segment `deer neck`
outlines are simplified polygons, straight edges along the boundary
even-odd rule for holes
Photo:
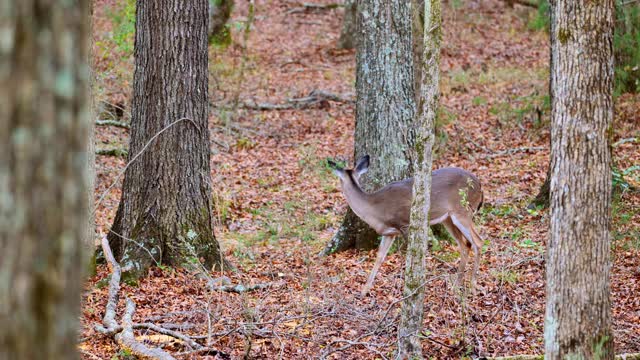
[[[372,225],[375,221],[372,210],[370,206],[370,195],[362,190],[358,183],[353,178],[352,174],[348,172],[348,176],[343,183],[343,193],[349,205],[356,215],[362,219],[370,225]]]

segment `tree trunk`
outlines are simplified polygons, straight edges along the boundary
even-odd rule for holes
[[[423,61],[414,65],[422,76],[420,85],[418,114],[416,118],[416,134],[414,164],[414,175],[413,200],[411,210],[403,295],[407,299],[402,303],[401,319],[398,331],[398,350],[400,359],[422,359],[422,347],[418,336],[422,329],[425,291],[423,285],[426,279],[426,258],[430,233],[429,218],[431,185],[432,151],[434,139],[434,127],[439,100],[439,72],[440,46],[442,34],[441,21],[441,0],[429,0],[422,2],[418,0],[412,0],[414,36],[423,33]],[[416,22],[415,19],[419,16],[421,4],[424,6],[424,22]]]
[[[545,359],[613,359],[613,334],[611,330],[610,278],[611,162],[607,133],[613,119],[613,58],[612,49],[614,0],[596,2],[585,0],[556,0],[552,5],[552,41],[553,63],[551,68],[552,96],[551,202],[550,237],[547,253],[547,301],[545,321]]]
[[[213,233],[209,155],[209,136],[207,117],[208,58],[207,45],[208,0],[189,1],[171,0],[138,1],[136,15],[135,64],[129,155],[130,164],[125,173],[122,196],[109,240],[112,248],[124,267],[130,266],[135,276],[142,275],[148,266],[160,261],[172,265],[186,265],[200,259],[207,267],[223,265],[222,254]]]
[[[549,200],[550,190],[550,168],[548,168],[546,177],[540,189],[538,194],[527,207],[529,209],[534,209],[539,207],[544,208],[548,208],[550,199]]]
[[[352,49],[356,47],[357,27],[357,7],[356,0],[346,0],[344,4],[344,14],[341,32],[338,42],[337,49]]]
[[[209,14],[208,36],[210,43],[216,39],[223,39],[230,36],[229,32],[226,25],[230,17],[234,4],[234,0],[208,0],[209,4],[208,8]]]
[[[363,177],[363,187],[367,192],[377,189],[392,181],[400,180],[409,176],[411,172],[410,150],[413,146],[415,136],[413,126],[413,118],[415,113],[410,2],[401,0],[384,1],[380,0],[359,0],[357,4],[358,32],[358,46],[356,58],[356,96],[355,158],[368,154],[372,157],[373,167]],[[377,234],[353,213],[349,210],[340,228],[323,252],[326,254],[354,247],[368,249],[376,246]]]
[[[87,62],[89,45],[89,3],[85,1],[0,1],[0,124],[0,142],[5,148],[0,155],[0,296],[0,359],[76,359],[77,332],[85,254],[83,244],[86,236],[87,206],[87,140],[89,136],[89,71]]]

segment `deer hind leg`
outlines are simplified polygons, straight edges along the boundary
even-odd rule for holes
[[[477,274],[479,267],[481,252],[483,241],[482,239],[475,230],[471,218],[467,216],[456,216],[455,214],[451,214],[451,219],[456,228],[461,232],[468,241],[474,253],[474,266],[472,276],[472,286],[475,290],[477,283]]]
[[[378,251],[377,258],[372,271],[370,274],[366,284],[362,291],[363,296],[369,292],[372,287],[375,277],[379,270],[394,240],[395,240],[395,236],[389,236],[383,235]]]
[[[442,223],[450,234],[456,241],[458,245],[459,249],[460,257],[460,261],[458,269],[458,284],[461,289],[464,284],[464,274],[467,262],[468,262],[469,244],[464,236],[452,222],[450,218],[446,218]]]

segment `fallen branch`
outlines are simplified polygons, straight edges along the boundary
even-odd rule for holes
[[[139,342],[135,338],[133,332],[133,326],[132,317],[135,310],[135,304],[131,299],[127,298],[126,301],[126,309],[123,318],[123,330],[114,337],[121,347],[129,350],[134,355],[144,358],[149,358],[163,360],[175,360],[175,358],[168,353],[158,348],[150,348]]]
[[[278,110],[299,109],[303,109],[322,104],[323,103],[329,101],[344,103],[353,103],[354,101],[351,97],[343,96],[315,89],[305,97],[288,99],[286,103],[282,104],[264,103],[243,103],[242,107],[253,110]]]
[[[113,148],[109,149],[97,149],[95,152],[96,155],[107,156],[123,157],[127,157],[128,153],[128,150],[123,148]]]
[[[246,286],[241,284],[235,285],[231,285],[213,286],[210,282],[208,285],[211,290],[214,291],[230,292],[237,293],[251,292],[252,291],[259,290],[271,287],[276,285],[276,283],[268,283],[258,284]]]
[[[338,8],[344,5],[338,3],[324,4],[307,3],[303,3],[300,7],[293,8],[287,11],[287,14],[300,13],[300,12],[326,10],[330,10]]]
[[[533,1],[523,0],[503,0],[511,7],[515,4],[534,8],[538,8],[538,4],[537,3]]]
[[[521,147],[495,152],[491,154],[486,155],[487,158],[500,157],[500,156],[509,155],[520,152],[540,151],[546,149],[546,147],[542,146],[539,146],[535,147]]]
[[[486,360],[544,360],[544,355],[513,355],[515,356],[493,357],[482,357],[479,359]],[[640,353],[631,353],[629,354],[624,354],[616,355],[615,358],[617,360],[640,360]]]
[[[632,138],[627,138],[621,139],[616,142],[611,146],[613,147],[617,147],[623,144],[631,142],[632,143],[638,142],[639,140],[639,139],[635,137],[630,137]]]
[[[130,129],[130,125],[128,123],[116,121],[117,120],[96,120],[95,123],[98,126],[111,126],[118,127],[126,129]]]

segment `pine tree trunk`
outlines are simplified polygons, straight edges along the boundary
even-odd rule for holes
[[[420,69],[421,78],[418,114],[416,118],[416,139],[415,144],[413,201],[411,210],[403,295],[407,299],[402,303],[401,319],[398,331],[398,350],[400,359],[422,359],[422,347],[418,336],[422,330],[425,290],[423,286],[426,279],[426,258],[430,234],[429,219],[431,185],[432,151],[434,139],[434,127],[439,101],[439,78],[440,46],[442,34],[441,22],[441,0],[412,1],[414,18],[414,34],[418,35],[421,31],[415,28],[423,29],[422,62],[414,65]],[[424,23],[415,21],[420,11],[421,4],[424,6]]]
[[[365,191],[372,191],[380,188],[390,182],[403,179],[411,174],[411,161],[410,154],[414,141],[413,117],[415,113],[413,67],[412,38],[410,2],[401,0],[361,0],[357,2],[358,34],[358,46],[356,58],[356,111],[355,152],[356,158],[366,154],[370,154],[372,166],[361,182]],[[370,249],[376,246],[377,234],[353,213],[349,210],[340,228],[323,252],[325,254],[352,248]]]
[[[611,330],[610,283],[611,167],[611,161],[607,133],[613,118],[612,90],[613,86],[613,58],[612,49],[614,0],[600,2],[557,0],[553,4],[552,39],[553,65],[551,70],[552,76],[553,99],[552,103],[551,202],[550,238],[547,253],[547,301],[545,323],[545,359],[614,359],[613,334]]]
[[[87,208],[87,142],[89,135],[89,71],[87,61],[89,45],[89,9],[87,1],[0,1],[0,102],[0,142],[4,147],[0,154],[0,343],[0,359],[76,359],[77,330],[84,265],[86,259],[83,245],[86,234]]]
[[[173,265],[186,265],[199,258],[207,267],[223,263],[221,251],[213,233],[209,155],[209,133],[207,123],[208,54],[207,43],[208,4],[206,0],[184,2],[179,0],[159,0],[155,1],[138,1],[136,15],[135,65],[129,161],[136,160],[126,169],[122,196],[109,240],[116,256],[120,258],[123,268],[132,265],[133,275],[142,276],[148,266],[160,261]]]
[[[357,27],[357,7],[356,0],[346,0],[344,4],[344,14],[341,32],[338,42],[337,49],[352,49],[356,47]]]

